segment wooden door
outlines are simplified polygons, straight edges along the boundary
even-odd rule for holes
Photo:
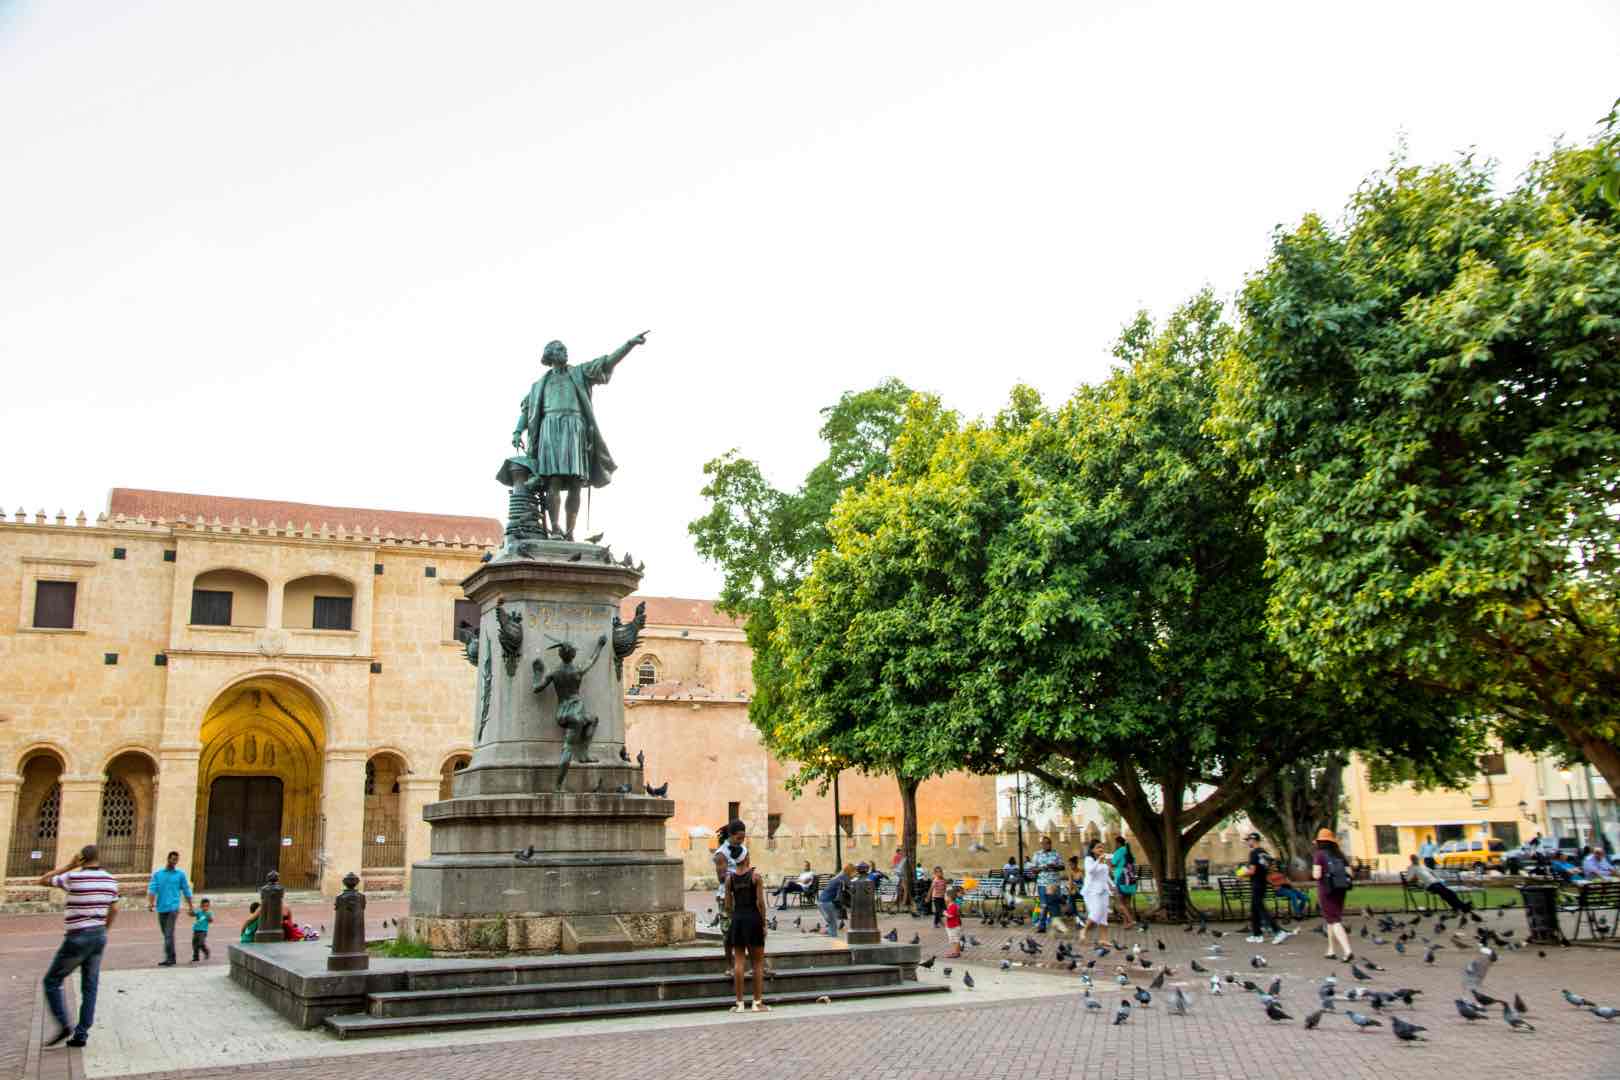
[[[218,777],[211,786],[204,872],[204,882],[209,889],[256,888],[264,884],[267,873],[279,868],[283,792],[280,778],[265,776]]]

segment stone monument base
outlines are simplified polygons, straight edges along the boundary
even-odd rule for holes
[[[608,915],[566,916],[523,913],[487,917],[465,916],[410,916],[406,923],[411,936],[426,943],[435,955],[449,957],[493,957],[507,955],[583,954],[632,950],[691,943],[696,937],[695,914],[686,911],[674,912],[632,912]]]

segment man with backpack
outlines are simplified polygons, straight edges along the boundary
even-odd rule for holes
[[[1261,845],[1261,834],[1252,831],[1246,838],[1250,851],[1246,869],[1250,882],[1250,936],[1246,939],[1248,943],[1255,944],[1264,942],[1264,929],[1269,926],[1274,935],[1272,944],[1280,944],[1292,935],[1279,926],[1266,907],[1266,893],[1269,875],[1274,865],[1274,859]]]

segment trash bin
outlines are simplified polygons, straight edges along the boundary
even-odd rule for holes
[[[1166,878],[1161,881],[1159,898],[1164,920],[1168,922],[1182,922],[1188,920],[1188,884],[1185,878]]]
[[[1206,858],[1196,858],[1195,862],[1195,874],[1199,887],[1204,888],[1209,887],[1211,862]]]
[[[1554,884],[1531,884],[1518,887],[1524,901],[1530,942],[1534,944],[1562,944],[1563,937],[1559,923],[1557,901],[1559,888]]]

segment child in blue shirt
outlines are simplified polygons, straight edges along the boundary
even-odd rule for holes
[[[200,953],[203,958],[210,958],[211,954],[206,941],[208,930],[213,920],[209,900],[205,898],[201,900],[197,910],[193,913],[192,942],[192,963],[198,962]]]

